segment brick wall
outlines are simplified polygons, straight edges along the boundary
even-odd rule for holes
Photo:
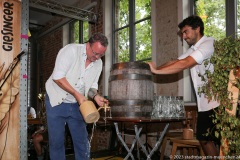
[[[91,25],[91,33],[100,32],[102,33],[103,31],[103,5],[102,0],[97,0],[93,0],[94,3],[96,1],[97,3],[97,5],[93,8],[92,12],[96,13],[98,15],[97,18],[97,23]]]
[[[40,80],[39,84],[41,89],[42,88],[45,92],[45,84],[47,80],[51,74],[53,70],[55,62],[56,57],[58,52],[62,47],[62,29],[58,29],[52,33],[41,38],[39,41],[40,57],[39,56],[40,62],[40,66],[39,68]]]
[[[92,136],[91,143],[91,151],[94,152],[105,150],[108,150],[109,148],[110,143],[111,139],[111,130],[107,127],[101,126],[101,127],[97,125],[97,126],[93,132],[91,133],[89,132],[90,135],[88,136]]]

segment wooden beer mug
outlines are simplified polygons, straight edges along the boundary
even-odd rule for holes
[[[100,117],[100,115],[96,107],[92,101],[86,101],[82,103],[79,108],[82,115],[86,123],[93,123],[98,121]]]

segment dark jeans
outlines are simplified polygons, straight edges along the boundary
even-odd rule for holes
[[[48,133],[49,135],[49,146],[50,156],[51,160],[65,160],[65,148],[64,144],[65,134],[65,126],[67,122],[72,137],[74,148],[75,160],[89,160],[90,158],[90,145],[88,139],[88,135],[86,127],[86,124],[79,110],[79,105],[76,103],[62,103],[59,105],[52,107],[49,101],[49,97],[46,95],[45,101],[47,114]]]

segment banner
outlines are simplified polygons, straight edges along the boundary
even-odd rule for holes
[[[19,97],[20,79],[20,63],[17,64],[17,59],[14,58],[19,54],[20,50],[21,38],[21,1],[15,0],[0,0],[0,63],[0,124],[0,155],[1,159],[17,160],[19,159],[20,141],[20,115],[19,111],[20,103]]]

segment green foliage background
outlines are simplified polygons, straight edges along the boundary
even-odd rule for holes
[[[135,21],[134,19],[135,28],[136,44],[135,42],[136,48],[136,60],[143,60],[149,58],[151,58],[151,46],[152,35],[151,32],[151,18],[147,18],[151,16],[151,0],[135,0]],[[130,60],[130,53],[131,55],[129,48],[130,39],[129,34],[129,27],[130,23],[129,18],[129,0],[117,0],[118,8],[115,13],[117,18],[116,21],[116,29],[123,27],[123,29],[122,29],[117,32],[116,33],[117,37],[116,44],[116,52],[117,62],[129,62]],[[142,20],[146,18],[148,19],[144,20]]]
[[[226,16],[225,9],[225,0],[197,0],[195,1],[196,7],[196,14],[200,16],[202,19],[204,23],[205,30],[204,33],[206,36],[210,36],[215,38],[217,40],[221,39],[226,37],[226,25],[225,14]]]

